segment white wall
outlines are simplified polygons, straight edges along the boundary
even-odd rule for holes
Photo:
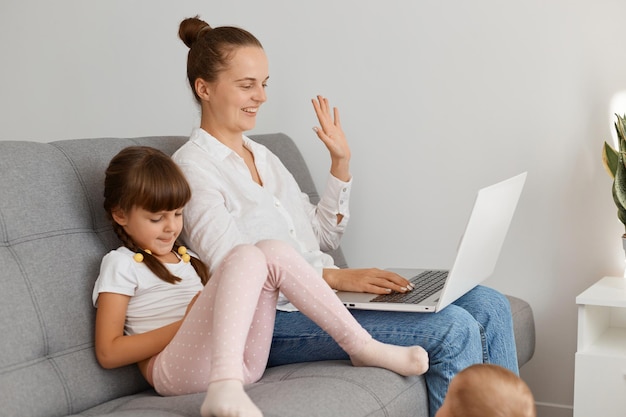
[[[426,264],[449,265],[477,188],[528,169],[527,186],[490,285],[530,301],[537,319],[537,349],[534,359],[521,371],[548,415],[571,413],[576,335],[576,295],[604,274],[621,274],[624,260],[619,239],[624,227],[617,221],[610,193],[610,181],[599,160],[602,141],[610,137],[609,102],[613,93],[626,87],[626,56],[624,50],[626,3],[618,0],[574,1],[568,0],[505,2],[499,0],[349,1],[199,1],[114,0],[2,1],[0,7],[0,140],[48,141],[67,138],[188,134],[199,118],[185,79],[186,48],[176,37],[179,21],[197,13],[214,25],[233,24],[252,30],[263,43],[270,60],[269,102],[263,107],[255,133],[282,131],[297,139],[320,187],[324,184],[328,165],[327,154],[310,129],[316,122],[309,100],[318,92],[327,95],[341,110],[342,120],[353,149],[353,218],[343,245],[352,267]]]

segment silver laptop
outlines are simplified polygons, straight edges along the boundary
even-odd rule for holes
[[[528,173],[524,172],[516,176],[479,190],[464,233],[461,238],[454,264],[450,270],[416,269],[389,269],[410,280],[416,287],[408,293],[393,293],[380,296],[373,294],[338,291],[337,294],[346,307],[358,309],[417,312],[438,312],[488,278],[493,272]]]

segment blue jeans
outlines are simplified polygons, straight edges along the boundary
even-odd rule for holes
[[[354,317],[374,338],[382,342],[398,345],[421,345],[429,352],[429,369],[425,376],[429,399],[429,416],[434,416],[442,403],[451,380],[455,374],[470,365],[485,362],[499,364],[519,374],[510,306],[505,296],[494,290],[483,286],[478,286],[439,313],[428,313],[386,312],[367,310],[350,310]],[[327,360],[348,359],[347,355],[332,338],[302,313],[277,311],[276,322],[268,366],[276,366],[290,363]]]

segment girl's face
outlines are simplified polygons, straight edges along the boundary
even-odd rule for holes
[[[240,47],[234,51],[228,68],[221,72],[215,82],[209,83],[199,80],[205,95],[201,94],[203,110],[203,128],[216,137],[239,135],[246,131],[253,129],[255,125],[257,112],[266,99],[265,89],[269,76],[267,58],[263,49],[256,47]]]
[[[123,227],[127,234],[132,238],[136,245],[145,250],[147,249],[151,251],[153,255],[159,258],[171,256],[171,251],[176,240],[182,231],[183,221],[182,208],[170,211],[162,211],[155,213],[146,210],[135,206],[128,213],[120,210],[113,213],[114,220]]]

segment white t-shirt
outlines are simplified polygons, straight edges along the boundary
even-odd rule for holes
[[[177,284],[171,284],[160,279],[142,262],[136,262],[133,258],[134,253],[125,247],[120,247],[104,256],[101,264],[99,276],[95,283],[92,298],[95,308],[100,292],[107,292],[130,296],[126,317],[125,334],[131,335],[142,333],[162,327],[183,318],[190,300],[204,287],[192,264],[181,261],[175,264],[165,264],[171,273],[182,279]]]

